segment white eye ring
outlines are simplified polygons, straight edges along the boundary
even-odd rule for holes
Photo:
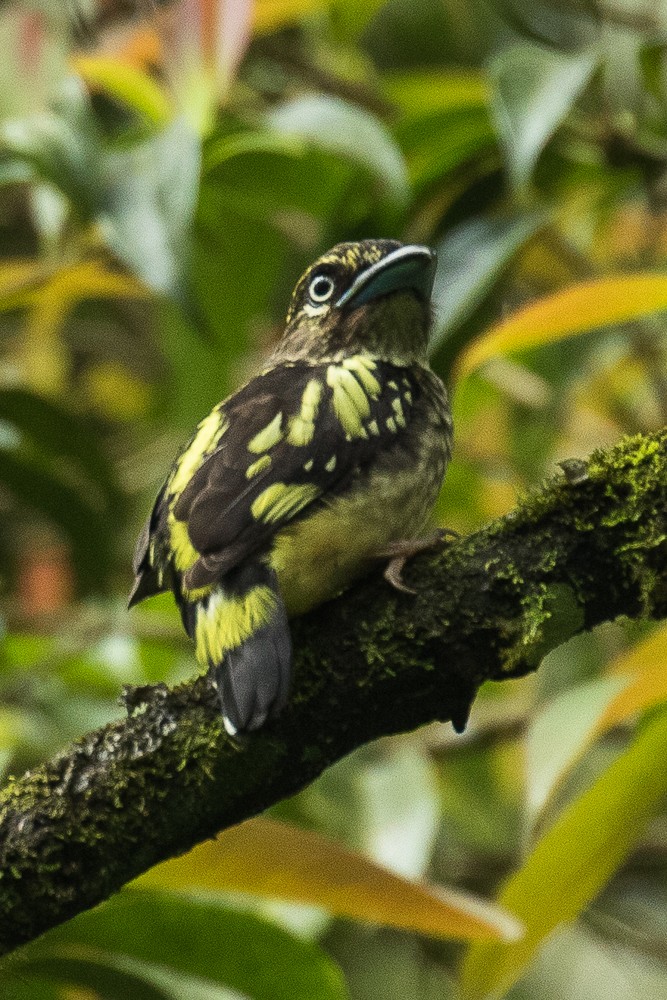
[[[333,279],[326,275],[317,275],[311,282],[308,289],[308,293],[309,297],[313,303],[320,304],[327,302],[333,294],[335,286]]]

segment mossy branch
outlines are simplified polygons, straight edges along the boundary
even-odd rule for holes
[[[128,717],[88,735],[44,765],[9,784],[0,797],[0,951],[5,952],[100,901],[147,868],[252,815],[303,787],[333,762],[368,740],[435,720],[451,720],[461,729],[480,683],[523,674],[536,668],[544,654],[574,634],[620,615],[658,617],[667,616],[667,430],[631,439],[585,462],[564,463],[564,472],[491,526],[407,567],[405,579],[419,589],[415,598],[393,592],[378,575],[294,624],[296,675],[291,703],[280,719],[249,739],[242,750],[229,744],[214,699],[202,677],[171,691],[159,688],[128,698]]]

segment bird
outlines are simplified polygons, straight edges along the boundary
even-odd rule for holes
[[[291,619],[336,596],[383,560],[389,560],[384,576],[398,589],[407,590],[400,573],[406,559],[434,544],[434,535],[420,536],[431,514],[451,456],[453,428],[447,390],[427,362],[436,256],[430,248],[389,239],[367,239],[337,244],[306,269],[293,290],[283,333],[262,371],[210,411],[175,460],[139,536],[133,562],[135,577],[128,607],[158,592],[173,590],[186,634],[194,641],[197,658],[218,695],[224,726],[231,738],[256,731],[280,713],[288,702],[292,669]]]

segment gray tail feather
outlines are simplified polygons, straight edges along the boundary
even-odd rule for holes
[[[213,683],[220,696],[224,726],[230,735],[260,729],[269,718],[276,716],[284,707],[288,699],[291,676],[292,652],[291,635],[285,606],[278,593],[278,602],[270,622],[260,629],[237,648],[227,652],[221,664],[212,666],[211,673]]]

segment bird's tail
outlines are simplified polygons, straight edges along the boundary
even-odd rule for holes
[[[259,729],[269,716],[276,715],[285,705],[289,689],[292,656],[290,631],[286,611],[274,571],[258,560],[228,574],[209,596],[196,602],[189,630],[195,639],[198,660],[209,667],[211,679],[220,697],[225,728],[232,736],[241,731]]]

